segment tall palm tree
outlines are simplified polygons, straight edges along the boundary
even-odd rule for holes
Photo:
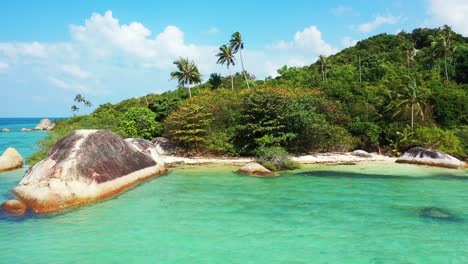
[[[327,59],[326,56],[322,55],[320,55],[319,58],[319,60],[321,64],[321,68],[323,81],[327,81],[326,71],[327,65],[328,67],[327,63]]]
[[[85,98],[80,94],[77,94],[74,99],[75,102],[80,103],[85,102]]]
[[[231,48],[233,53],[236,54],[238,51],[240,55],[240,57],[242,70],[244,78],[248,88],[250,88],[247,78],[247,77],[243,62],[242,51],[244,48],[244,44],[241,33],[240,32],[237,32],[233,33],[229,42],[230,48]]]
[[[92,107],[92,105],[91,101],[87,100],[85,100],[84,103],[85,106],[88,107]]]
[[[413,59],[416,54],[415,46],[414,42],[406,41],[401,45],[401,47],[406,58],[407,66],[407,70],[409,76],[410,73],[410,61],[413,60]]]
[[[409,78],[408,85],[404,87],[397,92],[395,96],[395,100],[393,102],[391,106],[395,111],[393,117],[401,114],[409,110],[411,114],[411,131],[413,131],[414,125],[414,118],[416,113],[420,115],[421,120],[424,120],[424,113],[425,103],[421,97],[417,92],[417,88],[415,79]]]
[[[446,25],[435,34],[430,36],[431,45],[435,54],[437,58],[443,58],[444,62],[445,72],[445,76],[447,81],[449,80],[448,69],[448,65],[447,61],[449,56],[454,52],[455,48],[453,42],[453,36],[451,28]]]
[[[183,87],[187,87],[189,91],[189,97],[191,97],[191,89],[190,85],[198,83],[202,82],[201,81],[201,75],[199,71],[197,66],[192,62],[189,61],[188,58],[178,58],[180,59],[173,62],[176,66],[178,71],[174,71],[170,73],[171,77],[171,79],[178,79],[178,84]]]
[[[218,58],[217,63],[222,65],[226,64],[227,67],[231,78],[231,84],[232,90],[234,90],[233,79],[233,75],[232,75],[230,67],[231,65],[235,65],[235,60],[234,56],[233,51],[231,48],[226,45],[222,45],[219,49],[219,53],[216,55]]]
[[[71,107],[71,111],[75,114],[73,115],[77,115],[74,113],[77,112],[79,109],[80,108],[75,105],[72,105]]]

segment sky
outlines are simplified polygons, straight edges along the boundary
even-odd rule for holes
[[[437,27],[447,24],[460,34],[468,37],[468,1],[464,0],[316,1],[185,1],[117,1],[103,0],[99,1],[83,0],[54,1],[50,0],[34,1],[15,0],[2,2],[0,13],[0,22],[3,26],[0,32],[0,117],[64,117],[73,115],[70,109],[76,94],[80,93],[94,104],[93,108],[81,109],[79,114],[87,114],[101,104],[176,89],[178,83],[170,78],[169,73],[174,70],[173,61],[180,57],[187,57],[197,64],[205,80],[214,72],[227,75],[227,68],[217,64],[215,55],[220,45],[227,43],[232,33],[240,31],[245,42],[244,57],[245,68],[259,79],[277,75],[277,69],[283,66],[303,66],[315,62],[319,54],[330,55],[353,45],[358,41],[380,33],[395,34],[403,30],[409,32],[418,27]],[[240,71],[239,60],[233,70]]]

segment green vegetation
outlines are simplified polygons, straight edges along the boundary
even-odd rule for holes
[[[273,147],[263,148],[265,147],[259,148],[256,152],[257,157],[256,162],[262,165],[266,168],[272,171],[289,170],[295,169],[299,168],[299,164],[298,164],[290,159],[288,153],[285,149],[281,147],[277,146]]]
[[[116,104],[105,104],[98,107],[92,114],[59,121],[55,130],[44,140],[40,142],[41,151],[31,157],[30,162],[34,163],[43,157],[50,146],[60,138],[75,129],[90,128],[110,129],[125,137],[137,137],[150,138],[163,135],[192,153],[208,153],[222,155],[256,155],[260,153],[265,157],[270,157],[268,153],[281,154],[281,148],[288,152],[302,153],[328,151],[348,151],[356,148],[396,155],[414,146],[432,147],[462,158],[467,157],[468,127],[468,39],[454,32],[447,26],[440,29],[415,29],[410,33],[402,32],[397,35],[381,34],[359,42],[354,46],[329,57],[321,56],[317,62],[305,67],[283,67],[278,70],[279,77],[259,80],[245,71],[225,77],[213,72],[205,83],[201,83],[201,77],[195,64],[187,59],[181,59],[175,62],[177,70],[170,75],[179,81],[179,89],[161,94],[151,94],[141,98],[132,98]],[[236,51],[241,52],[244,44],[240,35],[234,33],[229,45],[222,46],[216,60],[228,66],[233,65]],[[284,168],[273,162],[278,169]]]

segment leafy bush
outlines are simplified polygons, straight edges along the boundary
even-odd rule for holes
[[[119,127],[123,133],[127,137],[140,138],[151,139],[155,136],[161,135],[162,131],[162,125],[155,121],[156,114],[147,108],[141,107],[132,107],[123,114],[123,117],[119,124]]]
[[[438,150],[457,156],[462,157],[466,157],[466,150],[462,148],[462,143],[453,131],[449,130],[444,130],[440,128],[436,127],[420,127],[414,130],[414,134],[411,141],[414,146],[418,146],[422,147],[431,148]]]
[[[284,148],[277,146],[272,147],[263,147],[256,150],[256,158],[257,156],[256,162],[262,165],[268,169],[272,171],[286,170],[290,170],[299,168],[298,164],[290,159],[287,152]]]

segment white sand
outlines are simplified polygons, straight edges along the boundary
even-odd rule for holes
[[[375,154],[370,157],[363,157],[355,156],[350,153],[318,153],[314,154],[301,156],[291,156],[291,159],[301,164],[325,164],[348,163],[381,161],[395,163],[396,158]],[[254,158],[239,158],[217,157],[194,157],[190,158],[173,156],[163,156],[163,158],[167,164],[171,166],[184,165],[212,164],[233,165],[243,164],[254,161]]]

